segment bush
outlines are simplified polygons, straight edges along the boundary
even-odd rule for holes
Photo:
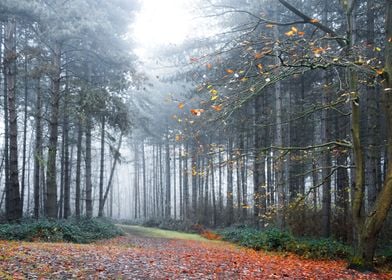
[[[218,231],[224,240],[240,244],[240,245],[257,250],[280,251],[291,252],[307,258],[322,259],[334,259],[349,258],[351,255],[351,249],[350,247],[332,239],[298,239],[289,233],[287,232],[276,229],[269,229],[262,231],[253,228],[243,227],[238,228],[231,228]]]
[[[122,231],[116,227],[110,221],[102,219],[90,219],[85,218],[78,220],[74,219],[68,220],[25,220],[18,224],[0,224],[0,239],[9,240],[41,241],[50,242],[60,242],[89,243],[101,239],[111,238],[122,234]]]

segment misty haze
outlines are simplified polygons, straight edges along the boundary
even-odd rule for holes
[[[392,0],[166,0],[0,0],[0,279],[392,279],[392,61]]]

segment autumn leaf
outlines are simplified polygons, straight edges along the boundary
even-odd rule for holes
[[[211,69],[212,68],[212,64],[208,63],[206,65],[207,69]]]
[[[294,33],[291,29],[290,31],[286,32],[285,35],[291,37],[295,35],[295,31]]]
[[[255,59],[259,59],[263,57],[263,54],[259,52],[257,53],[255,53],[254,57]]]
[[[175,141],[179,142],[180,141],[184,138],[183,137],[181,134],[177,134],[175,137]]]
[[[301,31],[298,31],[297,35],[298,34],[300,36],[304,36],[305,32]]]
[[[291,27],[291,31],[294,31],[292,32],[297,33],[298,31],[299,30],[295,27]]]
[[[218,93],[219,92],[215,89],[211,89],[210,92],[212,95],[217,95]]]
[[[192,115],[199,116],[204,112],[204,109],[191,109],[190,111]]]
[[[266,24],[265,26],[268,28],[272,28],[276,25],[270,24]]]
[[[222,105],[212,105],[211,107],[216,111],[221,111],[222,109]]]
[[[264,68],[263,67],[262,64],[258,64],[257,66],[260,71]]]
[[[184,107],[184,102],[183,104],[182,102],[178,104],[178,108],[181,109],[185,108]]]
[[[235,72],[231,69],[226,69],[226,71],[228,74],[232,74]]]
[[[317,19],[313,18],[309,20],[309,22],[313,23],[317,23],[320,21]]]
[[[214,95],[211,97],[211,101],[216,101],[214,100],[218,99],[218,95]]]
[[[375,70],[378,75],[382,75],[384,73],[384,69],[383,68],[381,69],[375,69]]]

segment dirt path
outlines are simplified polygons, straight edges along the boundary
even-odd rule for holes
[[[291,255],[278,255],[239,248],[233,245],[223,242],[213,242],[205,240],[195,235],[187,235],[165,231],[158,231],[136,227],[126,227],[127,235],[122,237],[87,245],[82,245],[58,243],[33,243],[0,241],[0,279],[226,279],[363,279],[392,279],[392,275],[362,274],[345,269],[345,262],[303,260]],[[176,237],[173,240],[167,237]]]

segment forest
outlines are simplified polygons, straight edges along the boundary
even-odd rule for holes
[[[322,258],[346,259],[348,268],[374,271],[380,261],[392,262],[392,98],[392,0],[207,0],[178,1],[134,0],[0,0],[0,155],[0,261],[15,244],[2,239],[38,241],[46,229],[55,237],[58,227],[63,232],[59,241],[87,243],[104,238],[116,238],[115,244],[143,244],[140,228],[149,227],[186,232],[196,232],[209,239],[223,239],[257,250],[287,251],[304,256],[315,254]],[[179,279],[177,273],[188,273],[184,279],[272,279],[272,274],[257,274],[256,264],[250,269],[254,274],[215,268],[214,274],[198,274],[189,267],[167,272],[166,279]],[[391,275],[358,275],[350,277],[342,267],[342,274],[318,279],[390,279]],[[30,279],[34,274],[16,274],[0,264],[0,279]],[[132,279],[106,267],[94,272],[110,279]],[[39,229],[20,238],[13,225],[21,232],[24,225],[37,222]],[[71,274],[57,274],[53,279],[83,278],[90,274]],[[162,274],[137,274],[136,279],[161,279]],[[293,271],[285,273],[294,279],[309,279],[318,275],[296,276]],[[108,235],[82,235],[93,227]],[[126,237],[116,237],[121,228]],[[189,248],[177,240],[183,249]],[[112,223],[121,224],[119,230]]]

